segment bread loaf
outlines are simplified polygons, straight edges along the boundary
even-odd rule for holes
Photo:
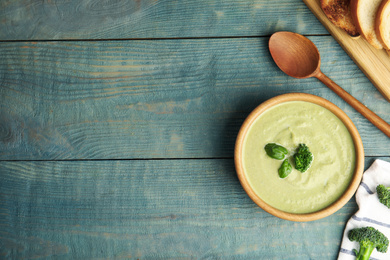
[[[376,26],[375,26],[377,37],[378,35],[378,40],[379,40],[386,50],[390,50],[390,0],[382,0],[382,1],[378,9],[376,17]]]
[[[382,0],[351,0],[351,12],[353,21],[359,32],[371,45],[377,49],[383,49],[383,46],[380,40],[378,39],[375,28],[376,22],[376,15]]]
[[[333,24],[347,32],[351,36],[358,36],[359,33],[354,23],[351,15],[350,4],[350,0],[320,0],[321,7],[324,13],[327,17]]]

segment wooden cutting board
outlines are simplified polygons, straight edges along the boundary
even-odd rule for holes
[[[302,0],[309,8],[325,27],[351,58],[358,66],[385,98],[390,102],[390,52],[388,53],[384,50],[378,50],[374,48],[362,37],[353,38],[345,32],[332,24],[322,11],[319,0]]]

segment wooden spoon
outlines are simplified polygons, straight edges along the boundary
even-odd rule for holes
[[[270,53],[278,67],[289,76],[297,78],[304,78],[315,77],[325,84],[345,101],[359,112],[390,138],[390,125],[385,121],[339,86],[324,74],[320,71],[320,54],[314,43],[307,38],[299,34],[291,32],[277,32],[270,37],[269,44]]]

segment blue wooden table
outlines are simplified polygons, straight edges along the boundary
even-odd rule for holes
[[[362,136],[366,158],[365,169],[376,159],[390,160],[390,139],[316,79],[298,80],[287,76],[276,67],[269,53],[268,40],[271,34],[282,29],[307,35],[318,47],[321,54],[323,72],[385,120],[390,123],[390,105],[304,4],[301,0],[245,0],[237,1],[183,0],[27,1],[0,1],[0,259],[280,259],[336,259],[346,221],[358,209],[354,198],[335,214],[317,221],[301,223],[278,219],[265,212],[253,203],[242,189],[235,172],[233,158],[235,138],[242,123],[251,110],[264,101],[277,95],[292,92],[303,92],[320,96],[336,104],[352,119]]]

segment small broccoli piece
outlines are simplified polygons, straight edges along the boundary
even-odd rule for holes
[[[360,228],[351,229],[348,233],[348,237],[350,241],[355,241],[359,243],[360,248],[358,252],[355,248],[356,258],[358,260],[368,260],[371,254],[376,247],[377,252],[386,253],[388,248],[389,242],[388,238],[382,233],[376,229],[372,227],[364,227]]]
[[[378,196],[380,202],[389,208],[390,208],[390,187],[385,187],[385,186],[381,184],[377,186],[376,189]]]
[[[294,155],[295,168],[301,172],[303,173],[309,169],[313,160],[313,155],[310,151],[308,147],[304,144],[299,144],[299,145],[295,154]]]

